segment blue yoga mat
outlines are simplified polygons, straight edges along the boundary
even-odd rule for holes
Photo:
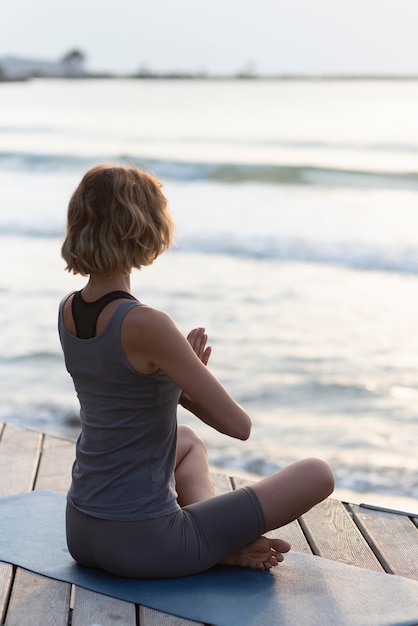
[[[247,626],[285,624],[312,626],[323,624],[337,626],[416,626],[418,622],[418,583],[401,577],[377,573],[314,556],[292,553],[286,556],[285,562],[268,572],[220,566],[199,575],[182,578],[161,580],[135,580],[119,578],[75,564],[67,550],[65,538],[65,496],[51,491],[38,491],[0,499],[0,559],[48,577],[75,584],[100,593],[215,626]]]

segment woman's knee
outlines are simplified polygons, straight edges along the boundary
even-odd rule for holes
[[[201,438],[197,435],[193,429],[186,425],[179,425],[178,428],[177,441],[178,455],[182,458],[187,454],[191,452],[192,450],[204,455],[207,456],[207,449],[204,443]]]
[[[310,482],[321,494],[322,498],[326,498],[333,492],[335,483],[334,474],[328,463],[321,459],[315,458],[308,458],[301,462],[305,467],[306,476],[309,477]]]
[[[294,463],[274,474],[259,481],[251,486],[259,500],[264,516],[267,530],[282,526],[295,519],[326,498],[332,493],[334,486],[334,478],[333,473],[329,465],[320,459],[310,458]]]
[[[283,497],[286,493],[291,497],[298,497],[311,499],[318,501],[324,499],[330,495],[334,488],[334,476],[330,467],[325,461],[315,458],[309,458],[296,462],[288,466],[272,475],[261,480],[253,486],[256,493],[260,492],[264,496],[270,499],[276,495],[279,489]]]

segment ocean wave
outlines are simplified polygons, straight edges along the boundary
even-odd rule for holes
[[[411,245],[399,245],[396,249],[369,245],[362,245],[357,242],[343,241],[326,242],[305,240],[301,238],[296,239],[264,238],[241,238],[233,241],[229,241],[221,236],[209,238],[187,238],[178,242],[178,248],[173,251],[177,253],[186,252],[209,254],[222,254],[241,258],[290,262],[311,263],[347,267],[360,270],[377,271],[384,271],[413,274],[418,274],[418,250]]]
[[[359,383],[320,380],[310,377],[309,372],[303,371],[304,364],[301,360],[298,367],[292,367],[292,358],[286,357],[283,362],[283,368],[287,374],[292,373],[301,378],[300,382],[287,383],[282,392],[277,389],[277,381],[270,385],[263,385],[258,382],[256,389],[248,388],[240,391],[240,402],[245,405],[261,403],[265,406],[275,407],[279,398],[281,406],[304,406],[309,402],[311,412],[319,411],[322,415],[335,412],[335,403],[347,402],[343,412],[350,414],[364,414],[369,404],[384,397],[386,390],[369,389],[365,384]]]
[[[277,185],[284,185],[363,188],[389,188],[418,190],[418,171],[382,171],[373,169],[324,167],[309,163],[301,165],[288,164],[207,162],[155,159],[138,155],[120,154],[94,155],[86,156],[54,154],[7,152],[0,152],[0,169],[6,170],[39,171],[82,171],[99,162],[114,162],[135,165],[152,172],[162,179],[178,181],[204,181],[228,184],[235,183],[253,183]]]
[[[30,225],[19,222],[14,223],[8,223],[0,224],[0,237],[10,237],[34,239],[46,239],[63,238],[65,229],[65,224],[49,224]]]
[[[193,236],[178,238],[176,247],[172,248],[171,254],[185,254],[222,255],[239,259],[280,262],[292,262],[343,267],[364,271],[378,271],[418,275],[418,251],[413,245],[398,245],[397,249],[367,245],[362,245],[357,242],[343,241],[326,242],[309,240],[266,237],[238,237],[232,241],[225,235],[213,232],[205,237]],[[0,224],[0,237],[14,237],[18,239],[63,239],[64,225],[45,224],[36,226],[29,226],[23,223],[7,224]]]
[[[416,143],[392,142],[336,141],[310,140],[306,139],[298,140],[289,140],[274,138],[253,138],[247,137],[243,138],[231,137],[211,137],[197,136],[192,139],[187,138],[187,141],[199,144],[204,143],[211,145],[218,145],[227,143],[231,145],[256,147],[263,146],[278,148],[284,148],[310,150],[332,151],[336,151],[372,153],[382,153],[415,154],[418,150],[418,146]],[[148,142],[152,140],[151,138],[143,138]]]
[[[62,358],[60,353],[51,352],[47,351],[30,351],[26,353],[16,354],[9,356],[0,355],[0,364],[10,365],[15,364],[22,364],[42,361],[43,362],[48,361],[61,362]]]
[[[148,163],[158,176],[180,180],[204,180],[222,183],[240,183],[253,182],[263,184],[283,185],[339,187],[386,188],[418,189],[418,172],[398,172],[363,170],[356,170],[321,167],[310,165],[237,164],[233,163],[180,163],[155,161]]]
[[[0,152],[0,170],[25,171],[47,171],[58,170],[63,171],[84,168],[97,163],[97,159],[93,157],[87,157],[76,155],[70,155],[24,152],[9,152]]]
[[[336,457],[330,460],[335,474],[337,488],[360,493],[372,493],[390,496],[394,495],[418,499],[418,479],[416,470],[402,467],[377,466],[371,463],[358,464],[354,463],[348,464]],[[222,470],[226,470],[230,472],[243,473],[261,477],[270,475],[275,472],[280,470],[296,460],[292,457],[279,459],[273,457],[264,449],[262,454],[252,451],[247,451],[245,457],[237,451],[232,451],[230,447],[226,449],[211,450],[210,459],[213,466]]]

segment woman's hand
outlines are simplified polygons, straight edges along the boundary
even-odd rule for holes
[[[188,341],[192,347],[195,353],[205,366],[207,365],[211,352],[212,348],[210,346],[206,346],[208,338],[204,328],[199,327],[191,330],[187,337]]]
[[[187,339],[195,353],[205,366],[206,366],[210,356],[211,352],[211,346],[206,346],[208,338],[204,328],[199,327],[191,330],[188,335]],[[185,406],[189,403],[190,399],[188,395],[183,391],[179,399],[179,403],[183,406]]]

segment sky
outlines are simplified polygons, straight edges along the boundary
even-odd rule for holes
[[[322,74],[418,74],[418,0],[205,0],[12,0],[2,0],[0,15],[0,57],[9,55],[54,61],[73,48],[81,50],[86,56],[86,68],[92,71],[109,71],[122,74],[135,72],[142,68],[160,72],[169,71],[205,72],[215,74],[231,74],[250,68],[261,74],[299,73]]]

